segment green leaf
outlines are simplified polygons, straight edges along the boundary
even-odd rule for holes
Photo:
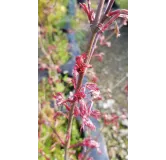
[[[57,83],[56,86],[56,92],[63,92],[65,88],[63,84],[61,83]]]

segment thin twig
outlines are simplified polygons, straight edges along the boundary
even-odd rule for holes
[[[87,58],[85,62],[88,65],[90,61],[95,47],[98,39],[98,34],[96,29],[97,27],[97,25],[96,25],[95,24],[94,32],[92,32],[88,47],[87,52]],[[65,158],[63,159],[68,160],[68,149],[70,145],[70,140],[72,124],[73,118],[73,114],[75,106],[75,103],[73,103],[72,107],[71,105],[71,110],[70,110],[68,123],[67,132],[66,140],[65,153]],[[84,73],[80,73],[79,76],[75,92],[77,92],[77,90],[81,87],[84,75],[86,73],[86,69]],[[98,18],[95,18],[95,23],[96,21],[98,25],[98,23],[99,19],[100,21],[101,14],[103,7],[103,6],[101,3],[98,7],[96,17],[98,16]],[[104,4],[104,0],[100,1]],[[69,136],[69,139],[67,139],[67,136]]]
[[[99,23],[101,16],[104,5],[105,0],[100,0],[99,5],[98,3],[98,8],[97,9],[95,18],[94,23],[95,24],[97,25]]]
[[[111,10],[114,0],[110,1],[108,2],[110,2],[106,11],[106,14],[105,13],[101,21],[101,18],[102,12],[104,5],[105,0],[100,0],[96,13],[95,20],[92,22],[91,27],[91,34],[87,49],[87,59],[85,61],[86,65],[89,65],[90,61],[92,56],[97,42],[99,37],[99,35],[101,32],[98,26],[99,24],[103,22],[108,18],[107,15],[106,16],[107,12],[109,12]],[[73,119],[74,117],[73,113],[74,113],[75,106],[75,102],[72,103],[71,109],[69,113],[69,117],[68,122],[67,131],[65,143],[65,153],[64,160],[69,160],[68,157],[69,157],[68,152],[68,150],[70,146],[71,132]],[[79,75],[75,92],[76,93],[81,86],[82,84],[83,79],[87,69],[85,69],[85,72],[81,73],[79,73]],[[106,27],[112,23],[118,17],[120,13],[112,17],[111,18],[107,23],[106,25],[107,25]]]
[[[126,75],[116,83],[112,89],[113,90],[119,86],[119,84],[121,84],[127,77],[127,75]]]
[[[49,60],[49,64],[52,64],[50,65],[54,64],[55,64],[55,63],[52,56],[48,54],[45,48],[44,47],[41,36],[40,35],[39,33],[39,44],[42,51],[45,57]],[[39,26],[39,30],[40,32],[40,28]]]
[[[108,37],[107,36],[105,40],[108,41],[111,37],[112,39],[112,37],[115,33],[115,31],[112,31],[110,35]],[[123,27],[124,26],[123,23],[118,26],[119,28],[119,29]]]
[[[63,146],[65,144],[61,137],[59,135],[54,127],[45,115],[44,117],[46,121],[47,124],[48,122],[48,124],[53,131],[54,132],[61,143]]]
[[[72,145],[68,148],[74,148],[78,147],[82,145],[82,142],[78,142],[78,143]]]
[[[106,11],[105,10],[105,15],[106,15],[111,11],[113,4],[115,0],[109,0]]]
[[[104,23],[107,18],[108,18],[107,14],[111,11],[114,1],[115,0],[109,0],[107,6],[106,10],[101,20],[101,23]]]
[[[91,27],[92,32],[96,32],[94,31],[98,28],[96,27],[99,23],[101,18],[101,16],[104,5],[105,0],[100,0],[99,5],[98,3],[98,7],[96,13],[95,19]]]
[[[39,41],[40,47],[44,55],[47,57],[47,52],[44,47],[42,41],[41,36],[39,36]]]
[[[98,32],[97,34],[98,30],[97,31],[98,27],[98,24],[100,20],[102,12],[104,5],[104,1],[106,0],[101,0],[98,6],[96,13],[95,19],[93,25],[91,27],[92,31],[90,40],[88,44],[87,54],[87,58],[85,62],[88,65],[90,61],[95,47],[98,39]],[[64,160],[68,160],[68,149],[70,145],[70,139],[72,126],[73,118],[74,115],[73,114],[75,106],[75,103],[73,103],[73,106],[72,104],[71,109],[69,113],[69,117],[67,131],[66,142],[65,149],[65,153]],[[86,73],[86,69],[84,73],[79,73],[79,76],[75,92],[77,92],[77,90],[81,87],[84,75]]]
[[[73,106],[72,104],[71,109],[69,113],[69,117],[67,131],[66,141],[65,150],[65,155],[64,159],[67,160],[68,160],[68,149],[70,145],[70,140],[72,125],[74,115],[73,114],[75,106],[75,103],[73,103]],[[96,33],[94,34],[92,34],[92,36],[90,40],[90,43],[88,43],[89,45],[89,51],[88,49],[86,64],[89,64],[89,61],[91,60],[89,60],[92,49],[92,47],[95,45],[93,45],[95,41],[96,35],[97,37]],[[86,71],[84,73],[80,73],[79,76],[75,92],[75,94],[80,87],[81,87],[84,75]],[[69,136],[69,139],[67,139],[67,136]]]

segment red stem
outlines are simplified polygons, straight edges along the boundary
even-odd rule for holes
[[[101,20],[101,16],[104,5],[105,0],[100,0],[96,13],[95,19],[92,23],[91,28],[92,32],[90,40],[88,44],[87,55],[87,59],[85,61],[86,65],[89,65],[91,59],[100,33],[101,33],[100,29],[98,27],[99,24],[104,22],[108,17],[107,14],[111,9],[114,2],[114,0],[109,1],[109,4],[107,9]],[[70,145],[71,132],[72,126],[72,122],[74,117],[73,112],[74,114],[75,102],[72,103],[71,109],[69,113],[69,117],[68,121],[67,132],[65,143],[65,153],[64,160],[68,160],[68,150],[71,146]],[[85,72],[81,73],[79,73],[79,75],[75,92],[75,94],[80,87],[81,87],[84,76],[86,72],[86,69]],[[113,21],[117,19],[120,14],[121,13],[117,13],[106,23],[102,29],[105,30],[109,25],[113,23]],[[89,5],[88,8],[90,8],[90,5],[88,4]],[[89,4],[89,1],[88,2]]]
[[[128,11],[124,9],[118,9],[118,10],[110,12],[106,15],[111,16],[112,16],[119,13],[120,14],[124,14],[128,15]]]
[[[66,142],[65,149],[65,155],[64,160],[68,160],[68,149],[70,145],[70,139],[71,135],[72,123],[74,115],[73,114],[75,106],[75,102],[74,102],[69,113],[69,117],[67,129],[67,134],[65,144]],[[92,36],[90,40],[90,43],[87,44],[89,44],[87,56],[86,64],[89,64],[91,56],[90,55],[92,50],[93,52],[93,48],[91,48],[95,45],[94,44],[97,34],[95,33],[93,34],[92,35]],[[84,75],[86,71],[86,69],[84,73],[79,73],[79,77],[77,83],[76,89],[75,90],[75,94],[80,87],[81,87]],[[69,140],[68,138],[69,136]]]
[[[105,12],[105,16],[109,11],[110,13],[110,11],[112,8],[113,4],[115,0],[109,0],[106,11]]]
[[[104,32],[109,26],[110,25],[119,17],[120,13],[118,13],[112,17],[104,26],[103,28],[102,26],[102,32]]]
[[[82,142],[79,142],[79,143],[71,145],[69,148],[73,148],[78,147],[82,145]]]

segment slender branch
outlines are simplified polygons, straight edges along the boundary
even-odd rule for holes
[[[128,15],[128,11],[125,9],[117,9],[117,10],[110,12],[106,15],[111,16],[112,16],[118,13],[126,15]]]
[[[55,66],[55,63],[53,59],[52,55],[48,55],[48,54],[45,48],[44,47],[40,33],[39,35],[39,39],[38,39],[41,50],[43,53],[45,58],[46,56],[47,60],[48,58],[49,64],[54,64]],[[40,32],[40,26],[39,28],[39,32]]]
[[[107,36],[105,40],[107,41],[111,39],[109,38],[113,38],[112,37],[115,33],[114,29],[108,37]],[[125,25],[121,24],[117,27],[119,27],[119,29],[123,27]]]
[[[88,9],[91,10],[91,6],[90,8],[91,4],[91,1],[89,0],[87,0],[88,5]]]
[[[95,19],[91,27],[93,33],[94,32],[95,32],[96,29],[98,24],[99,24],[101,17],[102,12],[104,5],[105,0],[100,0],[99,5],[98,3],[98,7],[96,13]]]
[[[40,34],[39,35],[39,40],[38,38],[40,46],[40,47],[44,55],[47,57],[48,53],[47,55],[47,52],[44,47],[42,41]]]
[[[68,160],[68,149],[70,145],[70,140],[71,134],[72,124],[74,115],[73,114],[75,106],[75,103],[73,103],[71,107],[71,109],[69,113],[69,117],[67,131],[65,150],[65,155],[64,159],[67,160]],[[89,63],[90,60],[88,60],[92,57],[90,55],[92,50],[93,50],[95,39],[97,35],[96,33],[93,33],[91,37],[90,42],[87,44],[89,44],[89,48],[88,50],[86,64],[90,64]],[[86,71],[84,73],[80,73],[79,76],[75,92],[75,94],[80,87],[81,87],[84,75]],[[69,137],[68,139],[67,137],[68,135]]]
[[[97,31],[93,33],[92,32],[88,47],[87,52],[87,58],[85,62],[87,64],[89,64],[90,61],[96,45],[98,39],[99,33],[98,35]],[[71,136],[72,123],[74,115],[73,114],[75,106],[75,103],[73,103],[72,107],[71,105],[71,110],[70,110],[68,123],[67,132],[67,136],[71,137],[69,136]],[[80,73],[79,76],[75,92],[77,92],[77,90],[81,87],[84,75],[86,73],[86,69],[84,73]],[[68,160],[68,149],[70,145],[70,137],[68,140],[66,137],[65,153],[65,160]],[[102,16],[99,14],[98,14],[98,15]],[[97,29],[97,26],[96,27]]]
[[[87,51],[88,49],[87,54],[87,58],[85,62],[87,64],[89,64],[89,61],[91,57],[91,53],[92,54],[96,44],[98,34],[97,36],[97,33],[92,33],[92,38],[91,38]]]
[[[82,144],[82,142],[79,142],[79,143],[71,145],[69,148],[73,148],[80,147]]]
[[[61,137],[59,135],[54,127],[45,115],[44,117],[50,127],[56,135],[58,139],[61,143],[63,146],[65,144]]]
[[[109,0],[108,3],[106,10],[101,20],[101,24],[102,23],[107,19],[107,14],[111,11],[113,4],[115,0]]]
[[[61,143],[63,146],[65,144],[61,137],[59,135],[56,130],[53,126],[50,126],[53,131],[54,132]]]
[[[104,5],[105,0],[100,0],[96,13],[95,19],[92,24],[91,26],[91,30],[92,30],[90,38],[87,49],[87,60],[86,58],[85,62],[87,65],[89,64],[95,48],[97,42],[100,34],[101,32],[98,26],[101,22],[102,24],[103,17],[101,21],[101,18],[102,12]],[[72,124],[74,116],[73,114],[74,112],[75,106],[75,102],[72,103],[71,109],[69,113],[69,117],[68,122],[67,131],[65,143],[65,153],[64,160],[69,160],[68,150],[70,147],[71,132],[72,128]],[[75,92],[76,93],[81,86],[82,84],[83,79],[87,69],[85,69],[85,72],[81,73],[79,73],[79,75]],[[120,13],[114,16],[107,22],[106,27],[112,23],[119,15]],[[114,0],[111,0],[107,9],[109,11],[112,7]],[[108,19],[107,15],[108,14],[104,14],[105,19]],[[107,11],[105,12],[107,13]]]
[[[90,40],[89,41],[87,51],[87,58],[85,62],[88,65],[90,61],[96,45],[98,38],[99,34],[98,33],[98,24],[100,20],[102,12],[104,5],[104,1],[106,0],[101,0],[98,6],[96,13],[95,19],[93,25],[91,27],[92,31]],[[70,141],[72,125],[74,115],[73,114],[75,106],[75,103],[73,103],[71,107],[71,109],[69,113],[69,117],[67,129],[66,143],[65,148],[65,154],[64,159],[67,160],[68,160],[68,149],[70,145]],[[75,92],[77,92],[77,90],[81,87],[84,75],[86,73],[86,69],[84,73],[79,73],[79,76]]]
[[[42,150],[38,150],[38,151],[41,155],[42,156],[47,160],[48,159],[49,159],[46,155],[44,151]]]
[[[98,24],[100,20],[102,12],[104,5],[105,0],[100,0],[100,3],[99,1],[98,7],[96,12],[95,21],[94,19],[94,24]]]
[[[97,32],[94,42],[90,56],[88,63],[90,63],[90,62],[92,58],[92,56],[94,52],[97,42],[99,38],[100,33],[98,32]]]
[[[109,13],[107,12],[110,12],[112,8],[113,4],[115,0],[109,0],[106,11],[105,10],[105,15]]]
[[[112,91],[116,88],[125,80],[126,80],[127,76],[126,74],[123,78],[122,78],[113,86]]]

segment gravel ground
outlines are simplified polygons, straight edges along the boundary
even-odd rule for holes
[[[124,88],[127,83],[128,77],[127,75],[128,71],[128,27],[124,27],[120,29],[121,35],[119,38],[112,37],[111,42],[112,46],[111,48],[105,47],[101,47],[100,51],[105,53],[104,57],[102,62],[99,62],[93,59],[92,64],[95,69],[95,71],[99,80],[97,82],[99,87],[101,91],[101,93],[107,91],[109,87],[111,91],[112,97],[112,99],[108,99],[100,102],[97,106],[98,107],[103,111],[103,110],[107,113],[115,113],[119,115],[126,113],[127,116],[128,108],[128,101],[126,93],[124,92]],[[121,124],[119,129],[114,128],[111,126],[107,126],[103,131],[103,132],[105,139],[110,160],[127,160],[128,150],[128,115],[126,120],[124,120],[120,121],[120,125]]]
[[[126,27],[122,27],[120,31],[121,35],[119,38],[112,37],[111,42],[111,46],[110,48],[106,47],[101,47],[100,51],[105,53],[102,63],[95,60],[92,60],[92,64],[99,79],[98,84],[101,89],[101,91],[107,90],[109,88],[112,92],[112,96],[115,101],[115,105],[119,108],[127,108],[128,105],[127,96],[124,91],[124,88],[127,83],[128,63],[128,27],[124,26]]]

